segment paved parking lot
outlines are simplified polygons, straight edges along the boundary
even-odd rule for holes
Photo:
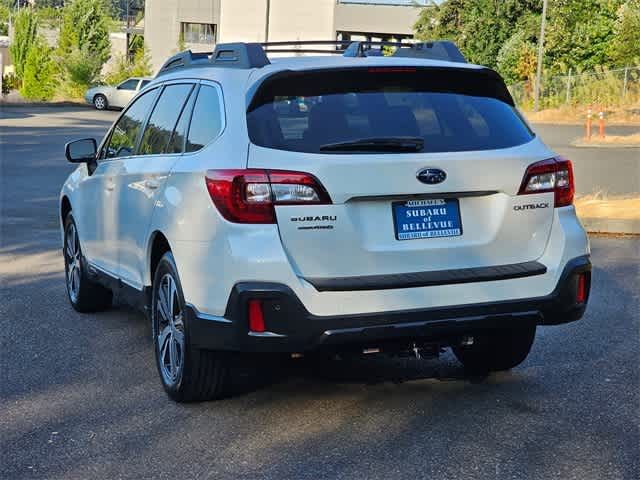
[[[539,330],[531,356],[516,370],[484,379],[466,378],[450,353],[435,361],[368,359],[352,363],[334,362],[317,367],[293,362],[277,366],[272,374],[246,380],[247,391],[229,400],[181,406],[170,402],[162,392],[153,361],[149,326],[142,316],[121,306],[96,315],[79,315],[70,308],[65,295],[56,205],[60,185],[73,167],[63,160],[62,144],[72,138],[101,135],[116,115],[112,112],[101,113],[86,109],[9,108],[0,113],[0,479],[42,478],[278,478],[581,479],[640,479],[640,238],[592,238],[594,278],[592,299],[585,319],[577,323]]]

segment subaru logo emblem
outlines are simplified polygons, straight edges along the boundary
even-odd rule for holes
[[[435,168],[426,168],[419,171],[417,175],[417,179],[421,182],[426,184],[433,185],[441,183],[446,179],[446,173],[442,170]]]

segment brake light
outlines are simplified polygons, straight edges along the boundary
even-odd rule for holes
[[[240,223],[270,224],[276,222],[275,205],[318,205],[331,204],[331,200],[325,189],[315,177],[307,173],[288,171],[252,169],[242,170],[208,170],[205,178],[208,191],[214,204],[223,217],[231,222]]]
[[[519,191],[518,195],[541,193],[550,192],[554,192],[554,206],[557,208],[572,205],[575,191],[574,179],[572,165],[571,161],[563,157],[557,157],[535,163],[528,167]]]

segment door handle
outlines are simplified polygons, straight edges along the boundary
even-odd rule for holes
[[[144,183],[145,187],[151,189],[157,189],[159,186],[159,182],[155,179],[146,179]]]
[[[110,178],[106,180],[105,189],[108,191],[113,191],[115,188],[115,184],[113,180],[113,179]]]

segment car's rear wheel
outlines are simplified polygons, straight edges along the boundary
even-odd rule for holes
[[[228,361],[222,353],[197,349],[191,345],[188,319],[185,315],[185,303],[181,285],[172,252],[166,252],[159,262],[154,277],[152,291],[152,324],[156,364],[163,386],[169,397],[178,402],[201,401],[220,398],[228,395]]]
[[[108,102],[105,96],[101,94],[98,94],[94,96],[93,103],[96,109],[101,110],[105,110],[108,106]]]
[[[473,344],[454,346],[453,351],[458,360],[470,371],[483,372],[508,370],[522,363],[528,355],[532,347],[537,327],[533,324],[518,327],[501,329],[474,336]]]
[[[94,312],[104,310],[110,307],[112,303],[112,291],[90,279],[87,272],[87,265],[81,249],[80,242],[75,222],[70,212],[65,219],[65,230],[63,250],[65,265],[65,275],[67,291],[69,300],[74,309],[80,312]]]

